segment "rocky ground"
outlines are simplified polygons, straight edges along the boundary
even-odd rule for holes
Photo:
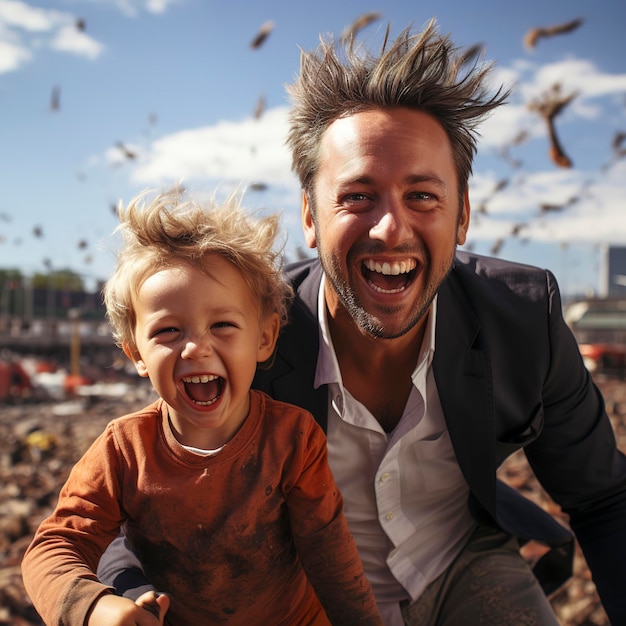
[[[0,405],[0,626],[41,625],[40,621],[25,593],[20,576],[20,563],[24,552],[39,522],[54,506],[58,492],[72,465],[111,418],[144,406],[152,397],[148,387],[132,386],[132,392],[124,395],[124,400],[115,397],[78,399],[11,406]],[[576,556],[574,578],[551,599],[563,626],[606,626],[608,621],[600,604],[583,557],[579,550]],[[500,470],[500,476],[566,522],[565,518],[538,485],[523,455],[515,455]],[[618,379],[597,377],[597,382],[605,395],[608,409],[622,450],[626,451],[626,382]]]

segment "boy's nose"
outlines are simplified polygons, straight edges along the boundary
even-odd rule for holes
[[[180,355],[184,358],[203,358],[212,354],[212,348],[208,333],[201,336],[195,336],[187,339]]]

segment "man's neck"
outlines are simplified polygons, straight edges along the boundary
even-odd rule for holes
[[[344,387],[373,414],[387,432],[391,431],[400,420],[413,385],[412,378],[421,349],[428,318],[427,313],[416,326],[403,336],[393,339],[374,338],[356,325],[344,308],[340,307],[328,312],[329,328]]]

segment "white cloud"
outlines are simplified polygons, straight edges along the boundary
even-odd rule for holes
[[[0,41],[0,74],[14,71],[19,67],[30,60],[33,57],[30,51],[22,46],[10,42]]]
[[[92,2],[97,2],[107,4],[114,4],[120,12],[129,17],[137,17],[143,11],[154,14],[163,14],[171,5],[180,3],[182,0],[112,0],[89,0]]]
[[[146,0],[145,7],[148,12],[158,14],[164,13],[168,9],[170,5],[175,4],[178,0]]]
[[[626,228],[622,227],[626,210],[623,182],[626,178],[626,158],[616,163],[608,172],[590,174],[575,170],[560,170],[539,172],[525,175],[497,194],[487,204],[487,214],[476,214],[470,229],[471,239],[491,241],[497,238],[509,236],[514,226],[521,223],[525,225],[520,235],[535,241],[577,243],[591,242],[621,245],[626,244]],[[473,209],[477,209],[494,188],[497,179],[491,174],[474,176],[470,184],[470,193]],[[542,212],[541,205],[552,205],[555,210]]]
[[[514,63],[512,68],[503,68],[502,73],[515,85],[511,99],[518,106],[509,107],[509,122],[513,114],[518,113],[520,123],[528,116],[527,103],[540,98],[557,83],[564,95],[577,94],[567,110],[567,116],[572,120],[577,118],[596,119],[603,114],[604,109],[599,103],[601,98],[622,95],[626,90],[626,74],[610,74],[601,72],[590,60],[570,58],[561,61],[542,65],[537,65],[527,61]],[[495,117],[502,115],[502,111],[497,111]]]
[[[522,130],[527,134],[527,140],[546,136],[546,125],[539,115],[528,108],[530,102],[540,97],[558,83],[564,96],[576,92],[576,96],[564,112],[563,120],[570,124],[583,120],[588,121],[597,120],[606,114],[606,105],[610,99],[623,96],[626,91],[626,74],[611,74],[600,72],[592,62],[574,58],[543,65],[539,65],[527,60],[519,60],[512,63],[510,67],[503,67],[496,70],[492,79],[494,85],[502,84],[513,87],[508,103],[497,109],[480,127],[480,148],[505,148]]]
[[[480,138],[480,148],[487,147],[502,147],[511,143],[522,130],[533,136],[538,136],[544,134],[544,123],[536,114],[530,111],[526,105],[511,101],[497,109],[479,128]]]
[[[222,121],[213,126],[184,130],[161,138],[152,143],[133,171],[132,182],[152,185],[184,179],[198,180],[214,179],[236,183],[243,181],[259,182],[287,187],[296,185],[295,177],[290,172],[290,157],[284,142],[287,131],[287,109],[283,107],[268,110],[260,120],[249,118],[239,121]]]
[[[104,49],[103,44],[76,27],[77,16],[69,12],[36,7],[22,0],[0,0],[0,74],[17,70],[25,63],[33,59],[35,51],[49,49],[72,54],[94,60],[100,56]],[[134,17],[143,11],[154,14],[164,14],[172,4],[179,4],[182,0],[115,0],[114,4],[118,10],[130,17]],[[112,0],[92,0],[90,1],[110,4]]]
[[[543,89],[547,88],[556,83],[560,83],[566,92],[570,90],[578,92],[582,98],[593,98],[626,91],[626,74],[608,74],[600,72],[591,61],[572,58],[560,62],[544,65],[538,68],[534,77],[536,85]]]
[[[64,20],[64,14],[58,11],[33,7],[26,3],[19,0],[0,0],[0,24],[12,28],[17,28],[32,32],[43,32],[51,30],[55,25]]]
[[[50,48],[63,52],[67,52],[83,56],[93,60],[99,57],[105,47],[101,44],[91,37],[76,29],[74,25],[59,28],[50,44]]]
[[[40,52],[46,49],[52,49],[88,58],[93,60],[101,54],[103,46],[87,34],[78,30],[76,26],[76,16],[71,13],[34,7],[19,0],[0,0],[0,73],[18,70],[23,64],[33,59],[35,52]]]

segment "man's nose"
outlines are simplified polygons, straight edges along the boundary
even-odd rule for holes
[[[398,203],[394,202],[389,202],[380,207],[375,224],[370,228],[370,237],[381,241],[385,243],[387,247],[394,247],[412,238],[413,232],[410,223],[410,219],[409,210]]]

